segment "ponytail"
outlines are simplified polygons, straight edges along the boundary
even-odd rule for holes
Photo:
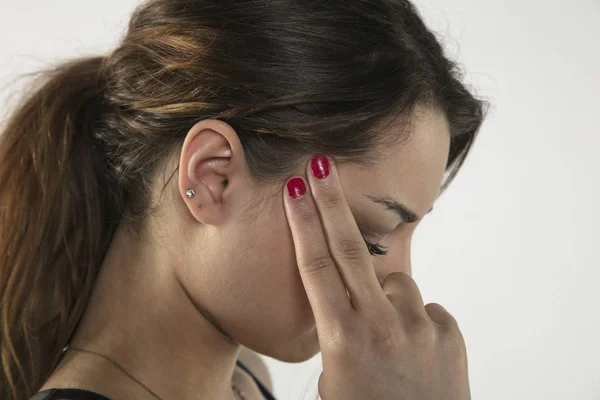
[[[41,387],[60,360],[61,350],[69,341],[87,304],[97,274],[119,219],[112,200],[114,196],[101,145],[92,136],[95,120],[105,107],[103,95],[103,56],[70,60],[43,72],[0,131],[0,353],[2,365],[0,372],[0,399],[28,400]]]
[[[177,171],[168,171],[170,156],[177,155],[191,126],[205,118],[224,120],[238,132],[250,173],[256,182],[273,185],[284,182],[304,158],[321,152],[349,163],[372,165],[381,158],[386,147],[409,139],[414,107],[423,104],[446,115],[451,138],[443,192],[461,168],[482,125],[489,103],[474,96],[463,83],[463,69],[448,57],[441,42],[427,26],[410,0],[337,2],[332,7],[323,2],[308,2],[297,7],[246,7],[249,1],[234,2],[238,7],[219,7],[221,1],[184,1],[154,0],[142,2],[133,12],[121,42],[108,56],[76,59],[44,72],[40,86],[35,86],[0,131],[0,399],[28,400],[43,384],[59,362],[62,348],[69,342],[86,307],[97,274],[118,222],[139,232],[153,212],[153,199],[161,195]],[[159,194],[154,192],[157,173],[172,175]]]

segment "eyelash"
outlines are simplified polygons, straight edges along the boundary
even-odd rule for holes
[[[383,247],[377,243],[372,243],[366,240],[363,235],[363,238],[366,244],[370,254],[374,256],[381,255],[385,255],[389,252],[386,250],[382,250],[386,247]]]

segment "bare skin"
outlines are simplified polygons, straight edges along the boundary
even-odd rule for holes
[[[55,388],[80,388],[94,391],[114,400],[127,398],[146,399],[149,393],[131,379],[122,379],[126,376],[112,364],[97,356],[86,353],[67,352],[60,365],[40,390]],[[240,345],[239,359],[272,394],[273,386],[271,377],[265,363],[258,354]],[[262,400],[263,396],[258,386],[249,374],[241,368],[236,366],[232,375],[232,381],[248,400]]]
[[[303,362],[321,351],[314,313],[299,272],[296,250],[281,195],[284,185],[267,185],[255,181],[250,174],[237,132],[221,120],[203,120],[190,128],[180,152],[171,156],[156,180],[154,187],[156,212],[148,219],[140,238],[121,225],[118,229],[101,268],[92,296],[71,344],[84,349],[98,352],[114,360],[163,399],[196,400],[201,392],[204,398],[235,399],[231,387],[232,379],[245,387],[253,400],[262,398],[252,379],[235,365],[241,348],[286,362]],[[388,248],[387,256],[371,256],[372,267],[379,278],[384,278],[396,271],[411,275],[410,246],[413,233],[419,222],[407,223],[390,211],[366,198],[362,194],[383,195],[395,197],[422,218],[429,211],[439,194],[449,150],[449,133],[446,119],[438,113],[419,108],[413,126],[413,135],[405,145],[389,149],[388,158],[372,168],[351,164],[337,165],[339,178],[353,217],[370,240]],[[69,351],[41,390],[56,387],[79,387],[97,392],[115,400],[130,398],[154,400],[153,396],[105,360],[90,354]],[[294,174],[306,178],[310,155]],[[165,182],[178,165],[179,171],[160,197]],[[184,194],[189,187],[197,192],[192,199]]]
[[[286,211],[294,239],[299,268],[315,317],[322,354],[323,370],[319,378],[319,394],[323,400],[401,399],[406,400],[471,400],[470,393],[465,342],[456,321],[441,305],[434,303],[424,305],[422,296],[414,280],[407,273],[395,272],[388,275],[382,284],[378,281],[371,257],[363,247],[361,234],[346,200],[334,163],[315,159],[311,168],[318,172],[314,178],[309,171],[309,183],[300,181],[296,178],[290,180],[290,195],[283,194]],[[320,175],[321,171],[331,171],[325,176]]]

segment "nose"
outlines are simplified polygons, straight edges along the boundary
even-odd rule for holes
[[[396,249],[396,252],[389,251],[388,255],[377,260],[375,264],[375,272],[381,286],[389,274],[396,272],[402,272],[412,277],[412,267],[410,245],[406,245],[408,246]]]

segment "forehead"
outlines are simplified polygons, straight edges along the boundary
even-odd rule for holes
[[[383,195],[394,197],[422,217],[427,213],[437,197],[440,191],[449,154],[450,136],[448,123],[443,114],[422,108],[416,108],[412,123],[410,140],[386,149],[385,155],[380,163],[367,167],[354,164],[345,164],[339,168],[340,178],[349,202],[353,201],[357,204],[364,204],[370,200],[363,199],[363,194]]]

